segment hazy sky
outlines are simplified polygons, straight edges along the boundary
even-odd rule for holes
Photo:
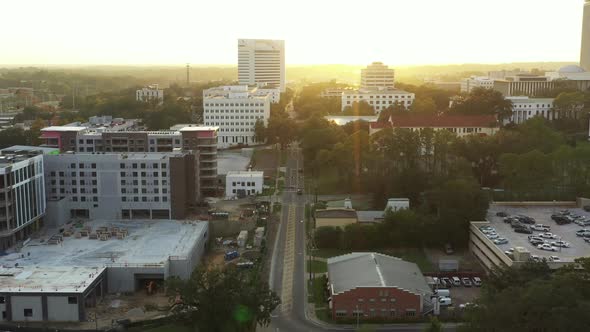
[[[237,64],[237,38],[269,38],[286,40],[287,64],[365,64],[376,60],[392,65],[423,64],[525,62],[534,61],[579,61],[583,0],[287,0],[167,0],[163,1],[105,0],[19,0],[2,2],[0,9],[0,64],[181,64],[187,62],[195,64]]]

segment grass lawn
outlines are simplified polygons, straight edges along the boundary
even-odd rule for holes
[[[384,254],[401,258],[407,261],[415,263],[418,265],[422,272],[431,272],[435,271],[435,266],[429,261],[424,252],[422,248],[398,248],[394,249],[386,249],[376,250],[376,251]],[[317,249],[313,251],[313,255],[318,257],[327,258],[346,254],[352,252],[351,250],[335,249]]]
[[[327,263],[322,261],[312,260],[311,263],[311,272],[314,273],[323,273],[327,272]],[[307,259],[305,263],[306,272],[309,272],[310,266],[309,262]]]

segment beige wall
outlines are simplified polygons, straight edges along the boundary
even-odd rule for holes
[[[316,229],[317,227],[328,226],[339,227],[343,227],[349,224],[352,224],[357,222],[356,218],[316,218]]]

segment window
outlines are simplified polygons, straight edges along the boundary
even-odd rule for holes
[[[374,298],[370,298],[369,301],[371,302],[375,302],[375,299]]]
[[[4,296],[0,296],[0,304],[4,304],[5,302],[5,297]]]
[[[32,317],[33,315],[33,309],[25,308],[24,311],[24,317]]]
[[[125,177],[125,175],[126,177],[125,172],[120,172],[120,176],[123,177]]]
[[[123,169],[125,168],[125,164],[124,163],[120,163],[120,168]]]
[[[346,317],[348,314],[346,310],[336,310],[336,317]]]
[[[364,302],[364,298],[358,298],[358,302]]]
[[[124,196],[122,196],[121,199],[122,202],[126,202],[126,197]]]
[[[92,163],[91,166],[91,168],[95,169],[96,167],[96,163]]]
[[[395,309],[391,309],[390,312],[390,317],[396,317],[396,311]]]
[[[414,309],[407,309],[406,312],[406,316],[408,317],[412,317],[416,316],[416,310]]]

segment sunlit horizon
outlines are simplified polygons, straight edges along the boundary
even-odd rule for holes
[[[4,32],[0,65],[75,66],[109,65],[134,66],[176,66],[189,63],[194,66],[234,66],[237,62],[237,38],[285,39],[286,63],[290,66],[339,65],[362,66],[374,61],[380,61],[392,66],[479,64],[497,64],[521,62],[577,62],[579,58],[583,0],[561,0],[558,6],[554,0],[500,0],[493,2],[477,0],[451,0],[443,2],[434,0],[394,1],[367,0],[360,5],[343,1],[322,1],[300,0],[288,6],[270,0],[213,2],[172,0],[167,2],[135,1],[118,2],[110,0],[93,3],[62,0],[48,2],[26,0],[2,4],[5,13],[28,13],[24,15],[6,15],[0,22],[0,27]]]

